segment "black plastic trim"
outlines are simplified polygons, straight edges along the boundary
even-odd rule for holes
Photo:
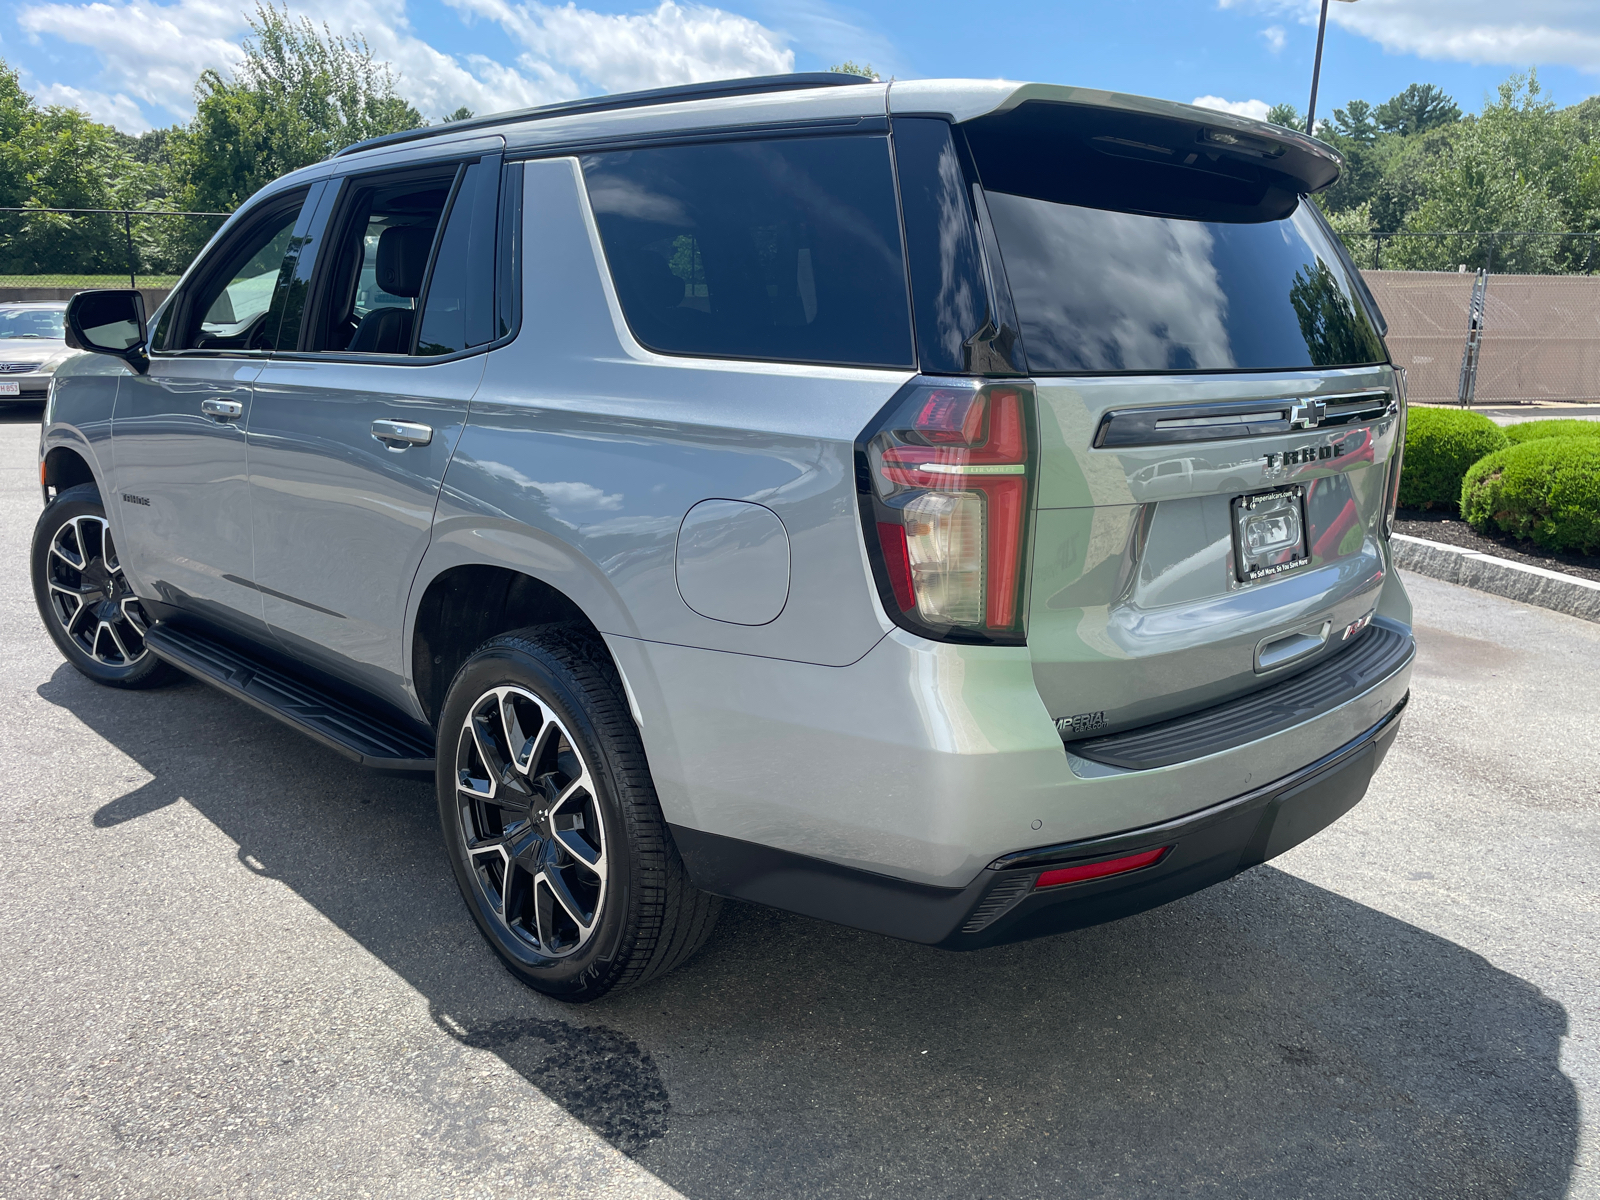
[[[1229,750],[1280,732],[1347,703],[1411,665],[1416,646],[1410,631],[1381,617],[1355,636],[1349,645],[1291,677],[1233,700],[1176,718],[1111,735],[1066,742],[1068,750],[1085,759],[1130,770],[1143,770],[1173,765]]]
[[[494,114],[435,126],[403,131],[355,143],[334,152],[334,159],[370,149],[476,130],[487,130],[504,125],[573,115],[772,92],[875,83],[871,78],[835,72],[810,72],[715,81],[595,97]]]
[[[1276,856],[1320,831],[1358,803],[1397,733],[1405,698],[1380,721],[1347,744],[1273,783],[1168,822],[1093,839],[1020,852],[999,858],[964,888],[935,887],[678,825],[669,826],[695,886],[725,897],[764,904],[854,928],[952,950],[968,950],[1086,927],[1153,908],[1204,888]],[[1164,847],[1167,851],[1156,864],[1129,873],[1039,890],[1033,886],[1043,867],[1096,861]]]
[[[1102,418],[1092,443],[1095,448],[1113,449],[1235,440],[1300,432],[1308,434],[1380,418],[1398,411],[1393,393],[1385,389],[1371,389],[1347,394],[1214,402],[1191,405],[1143,407],[1108,411]],[[1291,409],[1297,404],[1319,403],[1326,405],[1326,413],[1317,425],[1299,430],[1291,422]],[[1240,423],[1161,428],[1162,422],[1211,419],[1259,415],[1265,419]]]
[[[364,766],[397,771],[432,772],[435,766],[433,745],[418,732],[352,705],[309,682],[281,670],[245,650],[197,630],[160,621],[149,630],[145,643],[159,658],[298,730],[325,746]]]

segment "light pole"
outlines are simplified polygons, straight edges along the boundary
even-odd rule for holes
[[[1305,132],[1311,136],[1315,136],[1314,121],[1327,16],[1329,0],[1321,0],[1321,5],[1312,81]],[[1357,0],[1340,0],[1346,3],[1353,3]]]

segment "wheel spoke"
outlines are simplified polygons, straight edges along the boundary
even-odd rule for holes
[[[122,664],[128,662],[131,657],[121,637],[113,623],[101,620],[99,628],[109,635],[116,648]],[[98,646],[98,633],[96,640]]]
[[[72,557],[61,544],[59,540],[61,531],[57,532],[56,539],[52,540],[51,552],[75,571],[81,571],[87,566],[87,562],[82,558],[81,554],[76,558]]]
[[[582,912],[582,907],[572,895],[559,871],[546,870],[538,876],[545,884],[556,901],[581,930],[587,932],[593,920],[593,915],[585,917]]]
[[[84,603],[80,597],[76,607],[63,624],[69,636],[77,637],[79,633],[78,627],[83,616],[90,610],[90,606]]]

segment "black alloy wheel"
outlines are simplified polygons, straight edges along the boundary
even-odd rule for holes
[[[449,690],[440,720],[437,785],[442,830],[462,894],[482,935],[518,979],[555,998],[583,1002],[655,977],[686,961],[709,937],[721,902],[692,886],[662,816],[640,739],[605,645],[580,625],[560,624],[534,627],[491,639],[463,664]]]
[[[150,622],[127,581],[97,488],[90,483],[63,490],[49,502],[36,527],[32,551],[32,574],[36,602],[47,629],[68,662],[90,679],[112,686],[135,688],[156,686],[172,678],[172,669],[149,652],[144,640]]]

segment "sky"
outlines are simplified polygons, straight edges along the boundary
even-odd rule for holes
[[[717,78],[822,69],[845,59],[871,64],[883,77],[995,77],[1103,88],[1200,103],[1260,117],[1278,101],[1306,107],[1316,35],[1317,0],[992,0],[981,6],[954,0],[729,0],[716,6],[660,0],[653,4],[499,0],[289,0],[290,11],[326,23],[335,34],[359,33],[397,71],[400,92],[433,121],[463,105],[480,114],[589,95]],[[1590,0],[1338,0],[1331,5],[1318,115],[1357,97],[1378,103],[1414,82],[1436,83],[1471,112],[1512,72],[1536,68],[1549,97],[1566,106],[1600,91],[1600,3]],[[40,102],[75,106],[132,134],[189,119],[195,78],[207,67],[229,72],[254,0],[8,0],[0,8],[0,55]]]

